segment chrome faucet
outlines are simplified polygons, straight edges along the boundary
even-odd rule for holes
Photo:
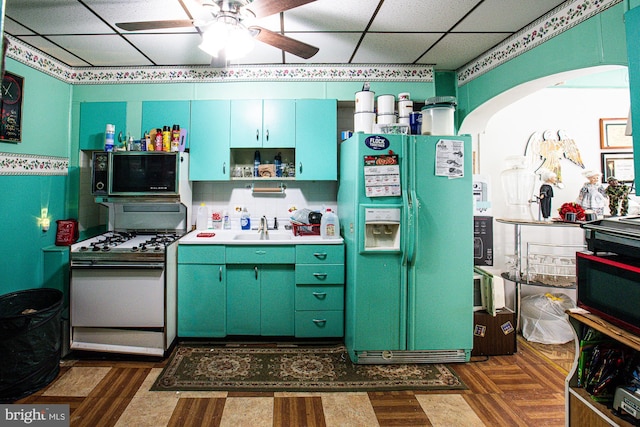
[[[268,235],[268,222],[266,216],[262,216],[260,220],[260,224],[258,229],[258,233],[262,234],[264,236]]]

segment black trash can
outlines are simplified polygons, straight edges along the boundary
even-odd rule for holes
[[[63,293],[57,289],[42,288],[20,291],[0,296],[0,402],[13,402],[39,390],[51,382],[58,375],[61,350],[61,314],[63,306]]]

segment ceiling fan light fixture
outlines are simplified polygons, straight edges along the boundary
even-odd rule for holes
[[[226,58],[230,60],[241,58],[250,52],[254,46],[254,40],[249,30],[241,24],[237,22],[229,23],[227,20],[221,19],[212,23],[204,30],[199,48],[208,54],[217,58],[224,49]]]

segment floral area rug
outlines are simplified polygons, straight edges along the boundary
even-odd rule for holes
[[[352,363],[343,345],[317,347],[313,346],[271,347],[244,346],[238,347],[188,345],[181,344],[174,351],[165,368],[152,387],[153,391],[371,391],[398,390],[450,390],[467,388],[451,368],[442,364],[410,364],[356,365]]]

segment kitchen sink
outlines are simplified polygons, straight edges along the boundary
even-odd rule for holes
[[[257,233],[245,234],[247,233],[242,233],[234,236],[233,240],[254,241],[258,242],[265,241],[274,241],[291,240],[293,234],[287,233],[270,233],[263,235]]]

